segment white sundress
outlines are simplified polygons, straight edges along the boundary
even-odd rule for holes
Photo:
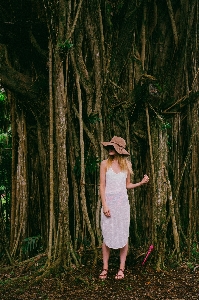
[[[110,248],[114,249],[123,248],[127,244],[129,235],[130,215],[130,209],[127,192],[126,185],[127,172],[123,172],[115,173],[112,168],[109,168],[106,173],[106,181],[105,196],[107,205],[109,208],[111,216],[107,218],[103,213],[103,207],[101,210],[101,226],[103,238],[104,243]]]

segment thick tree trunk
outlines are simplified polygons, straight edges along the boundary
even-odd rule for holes
[[[48,252],[48,263],[50,264],[52,257],[53,238],[54,236],[53,234],[55,229],[53,225],[54,225],[55,221],[54,220],[54,140],[53,136],[54,136],[54,112],[53,91],[53,66],[52,61],[53,55],[52,42],[53,41],[49,40],[49,148],[50,168],[49,172],[50,182],[50,188],[49,186],[50,194],[49,205],[50,209],[49,216],[49,231]]]
[[[11,253],[13,257],[19,249],[22,251],[21,246],[23,239],[27,237],[27,224],[28,202],[28,188],[27,165],[27,141],[26,122],[23,110],[20,114],[17,114],[17,120],[16,118],[17,125],[17,129],[19,140],[18,145],[18,165],[16,173],[16,207],[14,223],[15,228],[13,245]],[[23,253],[21,251],[21,259]]]

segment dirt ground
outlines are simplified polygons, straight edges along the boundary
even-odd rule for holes
[[[147,299],[182,300],[199,299],[199,265],[191,265],[184,263],[180,266],[175,265],[175,268],[167,268],[159,272],[155,271],[149,259],[144,267],[139,261],[133,261],[128,260],[125,273],[125,278],[122,280],[115,280],[114,277],[116,273],[119,259],[113,256],[110,260],[110,266],[107,280],[102,281],[98,278],[101,270],[101,261],[94,267],[89,262],[77,269],[76,268],[57,274],[52,274],[39,282],[31,281],[30,276],[34,273],[34,269],[29,269],[22,267],[17,267],[14,269],[0,269],[0,300],[37,300],[35,299],[55,300],[61,299],[66,300],[77,299],[75,300],[93,299],[98,300],[115,299],[126,299],[143,300]]]

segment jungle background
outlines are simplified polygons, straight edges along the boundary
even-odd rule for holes
[[[174,268],[178,273],[169,278],[181,278],[181,299],[198,299],[198,289],[197,269],[199,261],[198,241],[199,227],[199,211],[198,207],[199,187],[198,175],[199,129],[198,106],[199,102],[198,83],[199,64],[198,55],[198,18],[199,0],[53,0],[8,0],[2,0],[0,4],[0,191],[1,195],[0,208],[0,250],[2,299],[37,299],[39,294],[44,299],[72,299],[75,294],[67,296],[66,287],[69,278],[74,285],[70,293],[76,292],[76,299],[90,299],[91,291],[101,290],[101,299],[107,297],[106,291],[112,287],[112,281],[97,283],[98,274],[102,265],[100,248],[102,240],[100,227],[99,164],[107,155],[100,142],[110,140],[114,135],[121,136],[126,140],[134,172],[131,180],[138,183],[146,172],[151,180],[148,185],[128,192],[131,209],[130,246],[127,264],[128,279],[113,289],[119,294],[130,293],[125,299],[177,299],[178,288],[168,279],[172,287],[165,286],[163,294],[155,284],[161,281],[163,270]],[[144,269],[138,268],[150,245],[155,246]],[[114,253],[110,265],[114,270],[118,264],[117,257]],[[148,293],[142,288],[152,281],[156,282]],[[85,286],[88,294],[78,292],[78,283]],[[26,288],[33,283],[38,290],[34,293]],[[60,294],[47,295],[50,288],[56,293],[55,284]],[[130,285],[137,280],[137,288]],[[176,295],[167,296],[170,290]],[[190,294],[185,294],[186,286]]]

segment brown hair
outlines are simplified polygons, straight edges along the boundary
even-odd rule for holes
[[[107,171],[110,168],[115,157],[117,157],[118,161],[118,163],[122,172],[129,171],[131,175],[132,174],[133,174],[132,166],[130,161],[129,161],[125,155],[114,155],[116,156],[109,155],[107,161]]]

